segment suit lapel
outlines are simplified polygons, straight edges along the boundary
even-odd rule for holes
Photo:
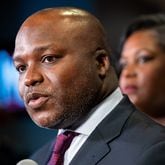
[[[71,165],[78,165],[76,164],[83,165],[90,165],[94,164],[105,155],[110,152],[110,149],[104,141],[98,131],[95,131],[88,139],[85,143],[80,149],[79,151],[74,158],[70,164]]]
[[[71,162],[70,165],[93,165],[100,161],[104,157],[111,151],[110,142],[114,139],[119,136],[126,121],[133,111],[132,105],[128,100],[127,98],[124,98],[114,110],[102,121],[89,137],[87,140],[80,149]]]

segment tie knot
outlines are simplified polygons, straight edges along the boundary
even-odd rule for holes
[[[69,147],[74,137],[78,135],[78,133],[69,131],[65,131],[65,132],[58,135],[56,141],[53,152],[56,154],[63,155],[64,155],[65,152]]]

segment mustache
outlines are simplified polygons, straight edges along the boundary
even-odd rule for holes
[[[38,99],[36,98],[43,97],[47,97],[52,96],[52,90],[49,88],[40,88],[30,87],[32,88],[28,88],[24,95],[24,99],[27,104],[28,102],[29,104],[30,100]]]

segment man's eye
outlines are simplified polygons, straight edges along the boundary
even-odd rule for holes
[[[42,62],[48,63],[52,63],[56,61],[58,59],[54,56],[46,56],[42,58]]]
[[[22,65],[18,66],[17,65],[16,69],[19,73],[23,73],[26,69],[26,66]]]

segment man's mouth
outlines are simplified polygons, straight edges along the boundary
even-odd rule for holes
[[[29,94],[28,94],[26,98],[26,102],[29,107],[33,109],[38,109],[39,108],[48,101],[49,98],[48,95],[46,95],[38,93],[31,93]]]

